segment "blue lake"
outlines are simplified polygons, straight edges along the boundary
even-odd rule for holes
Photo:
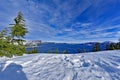
[[[59,53],[64,53],[62,52],[66,50],[69,54],[73,54],[77,53],[81,52],[79,53],[86,52],[91,52],[93,48],[94,44],[94,43],[80,44],[73,44],[59,43],[49,43],[45,44],[41,44],[37,47],[35,48],[37,49],[39,53],[56,53],[56,51],[57,49]],[[101,50],[105,50],[105,45],[104,44],[100,44]],[[27,48],[27,51],[29,51],[33,49],[34,48],[31,47]]]

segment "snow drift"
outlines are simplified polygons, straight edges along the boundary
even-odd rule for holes
[[[37,54],[27,55],[22,57],[18,57],[10,59],[6,59],[2,58],[0,60],[0,80],[120,80],[120,51],[104,51],[100,52],[89,53],[79,54]]]

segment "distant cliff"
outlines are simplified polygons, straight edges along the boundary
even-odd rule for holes
[[[25,42],[25,46],[29,47],[38,46],[43,42],[40,40],[31,40],[33,41],[29,41]]]

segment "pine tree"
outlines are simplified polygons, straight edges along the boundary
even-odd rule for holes
[[[0,30],[0,56],[4,56],[5,54],[5,49],[4,49],[6,46],[5,42],[4,38],[5,40],[6,30],[2,30],[1,32]]]
[[[51,53],[51,50],[48,50],[48,53]]]
[[[111,43],[110,46],[110,50],[115,50],[116,48],[114,43]]]
[[[100,47],[100,43],[95,43],[95,44],[93,48],[93,52],[100,51],[101,50]]]
[[[83,53],[86,53],[86,49],[85,50],[84,48]]]
[[[79,54],[81,52],[80,48],[78,48],[77,51]]]
[[[120,49],[120,40],[119,38],[117,45],[116,43],[117,49]]]
[[[12,39],[11,42],[17,42],[19,44],[23,44],[23,40],[20,38],[24,38],[24,37],[28,31],[27,30],[25,23],[25,20],[23,19],[23,15],[20,11],[15,19],[14,18],[15,24],[12,24],[11,29],[11,35]],[[17,38],[19,39],[14,39]]]
[[[36,47],[35,46],[32,50],[28,51],[28,54],[34,54],[38,53],[38,51]]]
[[[59,49],[57,48],[56,50],[56,54],[58,54],[59,53]]]
[[[17,17],[15,19],[15,25],[14,23],[10,30],[11,32],[11,34],[9,34],[7,29],[5,29],[1,31],[0,32],[0,56],[5,56],[12,57],[14,55],[19,55],[19,56],[24,54],[25,52],[26,54],[26,49],[24,45],[23,46],[23,41],[25,40],[20,39],[21,37],[23,38],[27,32],[27,28],[26,30],[25,25],[22,15],[23,14],[19,12]],[[18,37],[19,39],[17,39],[15,38]],[[18,44],[15,44],[16,43]]]

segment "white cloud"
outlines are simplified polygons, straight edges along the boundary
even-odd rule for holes
[[[27,22],[27,23],[29,30],[27,37],[39,39],[47,40],[68,41],[70,42],[75,41],[83,40],[87,41],[92,40],[94,41],[96,37],[100,39],[105,38],[107,41],[107,37],[111,36],[118,37],[120,33],[118,32],[119,28],[120,25],[117,25],[111,26],[111,23],[120,19],[120,18],[114,18],[110,20],[107,20],[101,23],[102,24],[97,24],[93,21],[99,19],[98,17],[104,13],[103,11],[104,11],[103,6],[106,4],[114,0],[112,0],[105,3],[102,2],[104,2],[104,0],[99,1],[91,0],[64,0],[64,2],[61,0],[46,0],[48,1],[40,0],[6,0],[2,0],[0,4],[0,10],[1,8],[0,15],[0,23],[2,26],[6,26],[11,23],[13,23],[13,20],[18,11],[22,11],[24,14],[25,19]],[[76,18],[82,15],[90,6],[90,9],[88,13],[85,13],[86,16],[84,17],[87,17],[87,22],[76,21]],[[112,32],[110,32],[106,30],[112,29],[116,29],[114,28],[118,29],[116,32],[110,31]],[[101,6],[99,6],[97,5],[101,3],[102,3]],[[95,14],[96,15],[92,15],[92,13]],[[58,35],[61,34],[60,36],[55,36]],[[93,12],[93,11],[97,11],[94,13]],[[89,39],[90,40],[85,40],[85,39]],[[91,8],[92,6],[92,10]]]

